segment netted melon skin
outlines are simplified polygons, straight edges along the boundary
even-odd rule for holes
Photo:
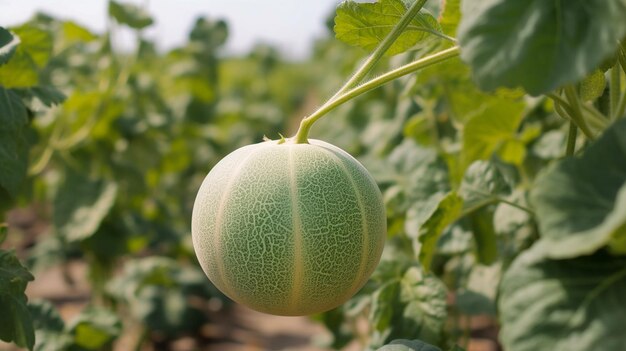
[[[218,289],[235,301],[261,312],[289,316],[313,314],[331,309],[345,302],[363,286],[379,262],[386,235],[386,216],[381,194],[375,182],[363,166],[346,152],[330,144],[316,140],[310,140],[309,144],[280,143],[271,141],[245,146],[226,156],[209,173],[202,184],[195,201],[192,218],[192,235],[195,252],[205,273]]]

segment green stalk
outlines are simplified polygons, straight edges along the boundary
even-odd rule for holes
[[[574,87],[570,85],[565,88],[565,94],[569,103],[571,107],[571,113],[570,117],[583,132],[588,139],[593,140],[594,138],[593,134],[587,125],[583,115],[581,107],[581,103]]]
[[[615,65],[611,70],[610,81],[610,115],[612,120],[616,120],[619,116],[619,109],[618,105],[620,104],[621,82],[621,76],[620,72],[619,65]]]
[[[329,112],[346,102],[362,94],[379,87],[391,81],[424,68],[446,60],[459,55],[459,47],[455,46],[407,64],[369,81],[357,87],[351,89],[330,100],[312,114],[302,120],[298,131],[294,137],[295,143],[307,143],[307,137],[311,127],[315,122]]]
[[[378,46],[370,56],[364,63],[353,75],[329,100],[329,102],[343,93],[359,84],[382,57],[413,19],[419,12],[427,0],[418,0],[413,4],[389,33],[380,43]]]
[[[566,156],[570,156],[574,155],[575,151],[577,134],[578,129],[575,123],[571,122],[570,121],[568,137],[567,140]]]

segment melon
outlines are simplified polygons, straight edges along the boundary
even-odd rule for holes
[[[226,156],[208,174],[201,185],[194,204],[192,218],[192,236],[194,249],[202,268],[213,284],[232,300],[261,312],[284,316],[307,315],[329,310],[342,304],[355,294],[366,282],[378,263],[382,252],[386,235],[386,216],[381,194],[374,180],[360,163],[340,148],[318,140],[310,140],[307,144],[279,141],[268,141],[243,147]]]

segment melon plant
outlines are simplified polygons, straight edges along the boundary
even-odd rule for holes
[[[255,310],[278,315],[307,315],[325,311],[341,305],[363,286],[377,265],[383,249],[386,232],[386,216],[381,194],[374,180],[360,163],[340,148],[318,140],[301,143],[278,141],[267,141],[243,147],[226,156],[209,172],[199,191],[193,208],[192,225],[193,244],[201,266],[211,281],[228,297]]]

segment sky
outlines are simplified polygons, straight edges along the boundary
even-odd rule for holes
[[[257,42],[273,44],[285,55],[296,58],[304,57],[310,52],[312,40],[323,35],[326,31],[324,20],[342,0],[315,0],[311,1],[291,0],[117,0],[143,5],[147,4],[149,11],[155,19],[155,23],[146,35],[156,40],[160,48],[168,49],[183,43],[196,16],[205,15],[209,17],[226,19],[229,25],[230,34],[226,48],[229,53],[245,53]],[[0,0],[0,26],[8,27],[24,22],[39,10],[63,19],[70,19],[97,32],[104,31],[106,21],[107,1],[103,0]]]

